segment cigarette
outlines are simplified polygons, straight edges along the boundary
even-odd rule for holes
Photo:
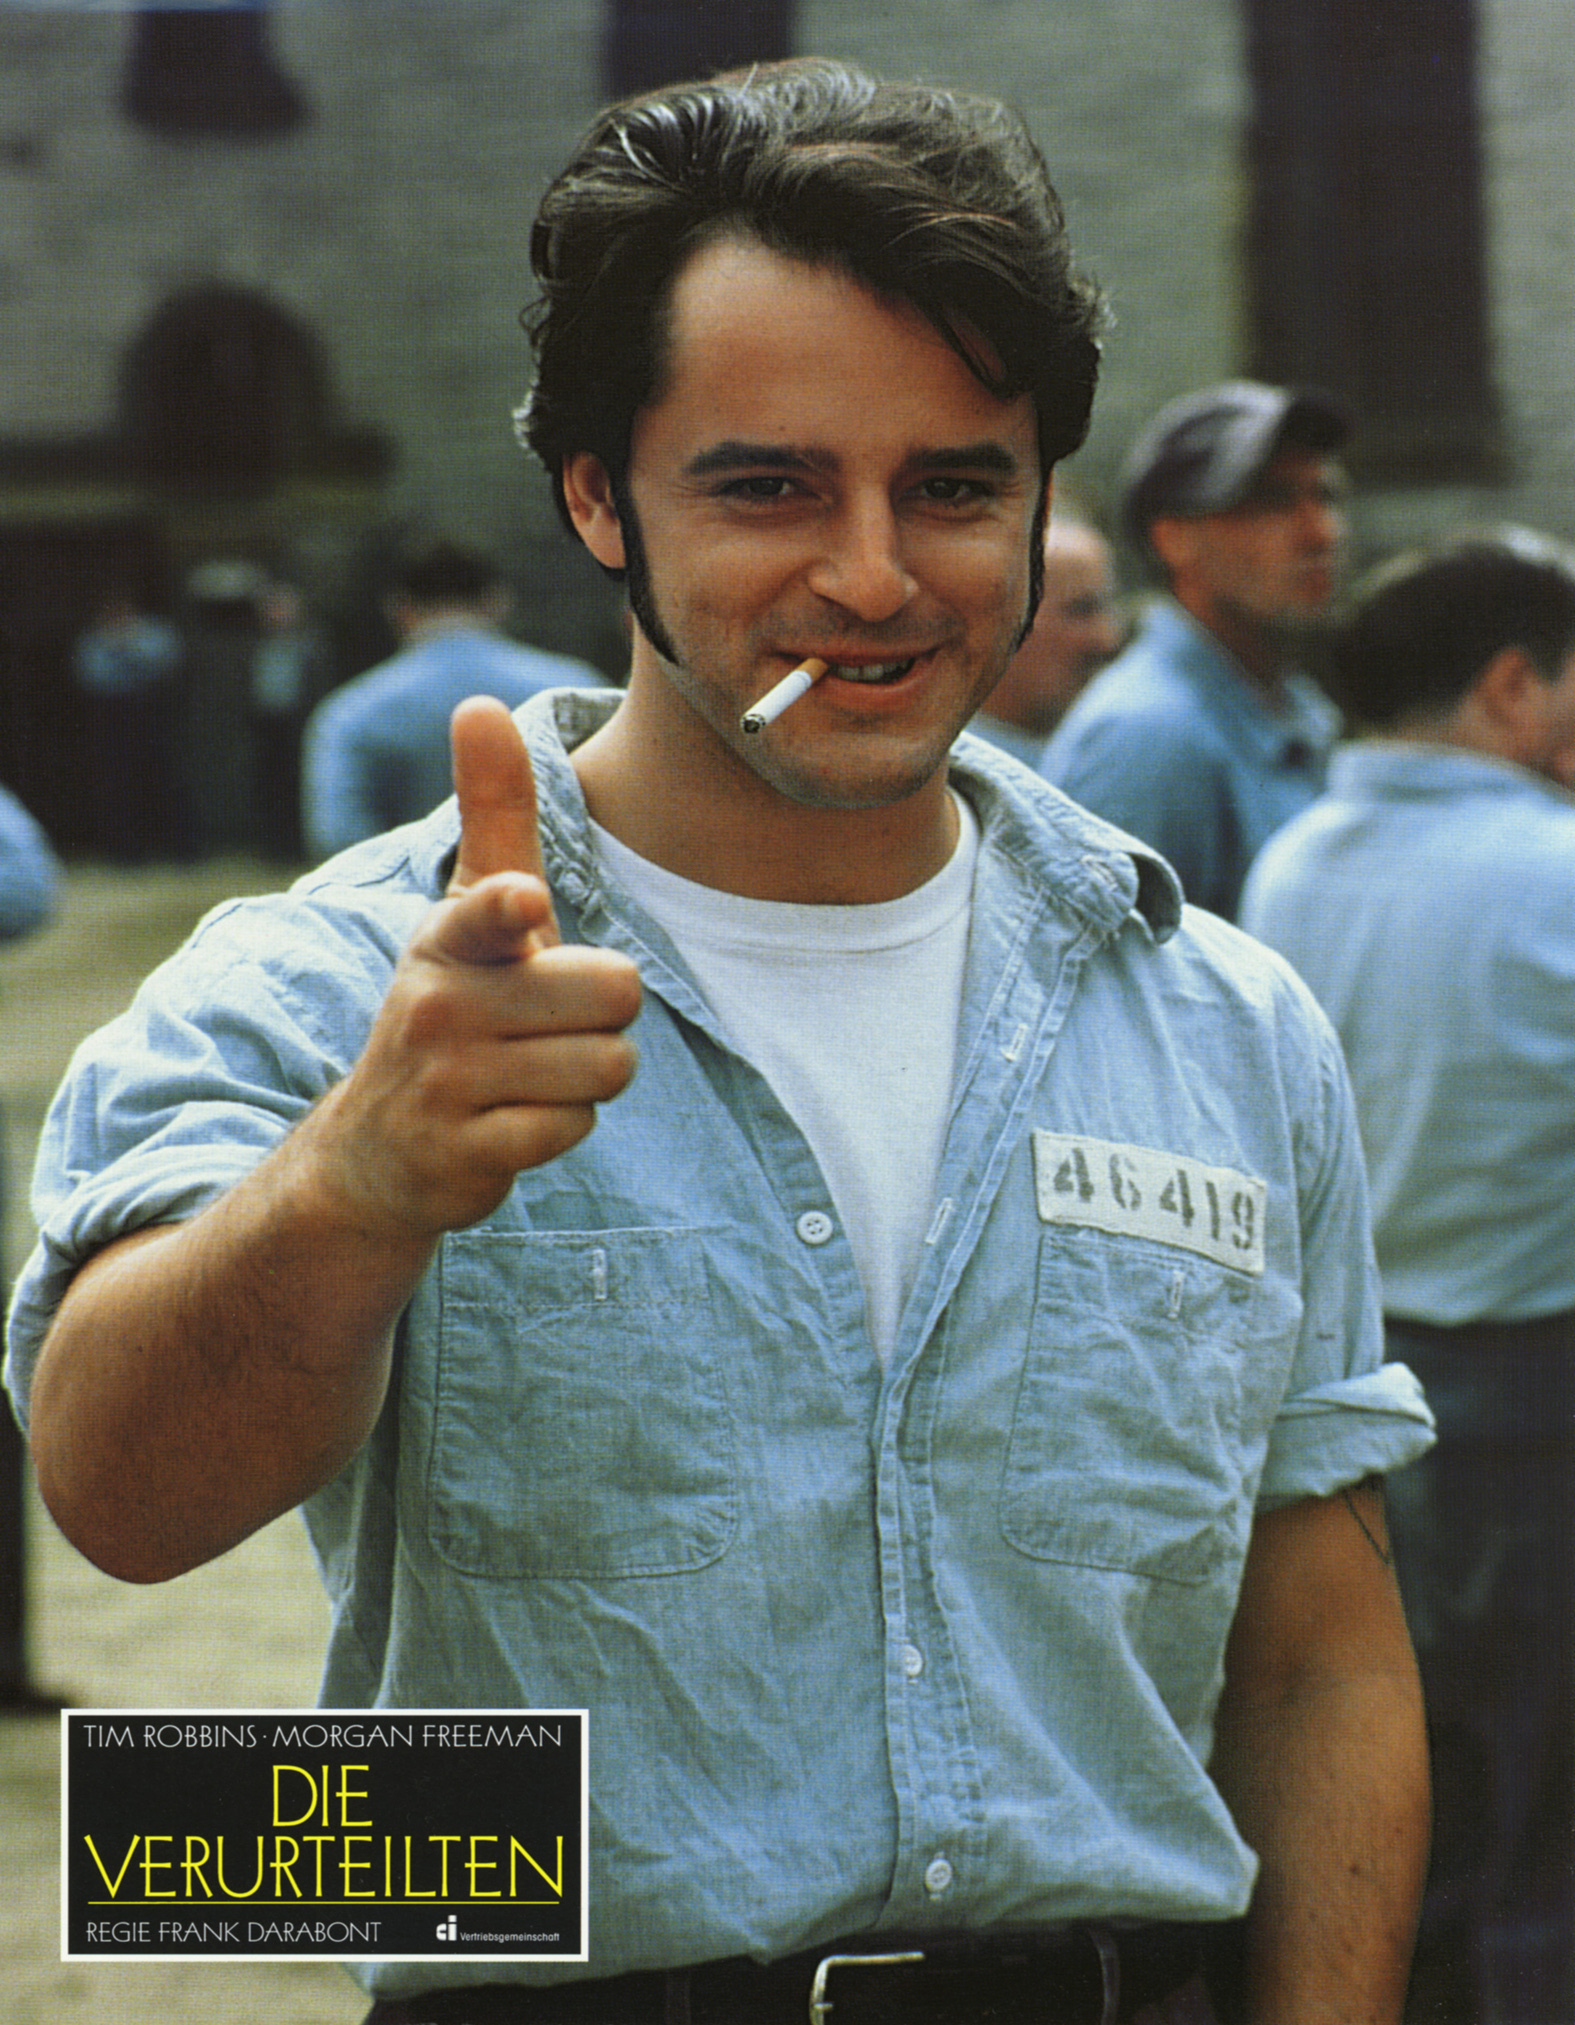
[[[761,697],[741,718],[741,728],[745,733],[756,734],[779,717],[827,673],[828,664],[817,658],[811,658],[793,670]]]

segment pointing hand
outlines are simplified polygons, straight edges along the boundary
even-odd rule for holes
[[[534,948],[558,945],[561,940],[551,905],[541,850],[534,779],[528,749],[507,707],[494,699],[477,696],[459,705],[451,722],[452,771],[461,820],[460,843],[447,893],[451,898],[472,893],[488,879],[499,880],[498,892],[516,895],[515,909],[536,916],[531,933]],[[523,880],[536,881],[542,892],[526,901]]]
[[[459,706],[452,723],[453,767],[461,821],[460,845],[447,893],[419,927],[398,967],[359,1063],[332,1095],[334,1179],[363,1213],[401,1235],[428,1240],[486,1217],[506,1195],[516,1174],[565,1153],[593,1129],[596,1105],[620,1094],[635,1072],[635,1049],[623,1032],[640,1009],[640,984],[633,962],[614,951],[562,943],[544,873],[531,762],[518,728],[502,703],[477,696]]]

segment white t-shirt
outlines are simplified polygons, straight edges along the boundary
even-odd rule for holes
[[[763,1075],[814,1151],[852,1249],[864,1292],[870,1333],[882,1360],[888,1355],[933,1211],[934,1186],[948,1118],[979,829],[968,804],[957,797],[959,842],[947,866],[917,890],[892,901],[863,905],[813,905],[753,900],[691,882],[638,856],[594,824],[594,843],[609,871],[666,932],[691,968],[731,1044]]]

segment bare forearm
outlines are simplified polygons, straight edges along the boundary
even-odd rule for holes
[[[161,1580],[202,1563],[294,1505],[340,1470],[369,1435],[386,1391],[391,1330],[433,1249],[431,1235],[404,1236],[356,1217],[321,1180],[315,1158],[319,1121],[316,1114],[256,1172],[189,1224],[166,1227],[116,1245],[87,1267],[69,1291],[43,1350],[32,1394],[32,1444],[41,1490],[63,1532],[98,1565],[127,1580]]]
[[[122,1241],[85,1267],[66,1295],[42,1353],[31,1395],[32,1442],[41,1488],[63,1530],[92,1560],[127,1579],[159,1580],[211,1558],[330,1480],[369,1437],[388,1386],[391,1332],[443,1232],[469,1227],[494,1212],[522,1172],[562,1156],[592,1129],[597,1105],[620,1094],[634,1072],[636,1052],[623,1033],[640,1008],[639,973],[623,954],[560,944],[536,837],[533,782],[521,736],[502,704],[479,698],[455,714],[455,773],[463,826],[453,882],[404,951],[357,1063],[259,1170],[189,1224]]]
[[[1427,1856],[1430,1798],[1421,1692],[1388,1550],[1381,1484],[1371,1482],[1259,1516],[1226,1659],[1226,1686],[1218,1717],[1213,1773],[1261,1867],[1248,1924],[1248,2019],[1254,2025],[1392,2025],[1401,2017]]]
[[[1278,1705],[1225,1713],[1213,1769],[1245,1837],[1262,1864],[1248,1925],[1247,2018],[1257,2025],[1392,2025],[1402,2013],[1427,1852],[1430,1805],[1420,1704],[1413,1680],[1383,1676],[1310,1684]]]

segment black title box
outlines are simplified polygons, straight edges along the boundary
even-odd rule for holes
[[[430,1960],[586,1959],[585,1894],[587,1814],[586,1711],[318,1711],[66,1711],[62,1717],[62,1959],[293,1957]]]

